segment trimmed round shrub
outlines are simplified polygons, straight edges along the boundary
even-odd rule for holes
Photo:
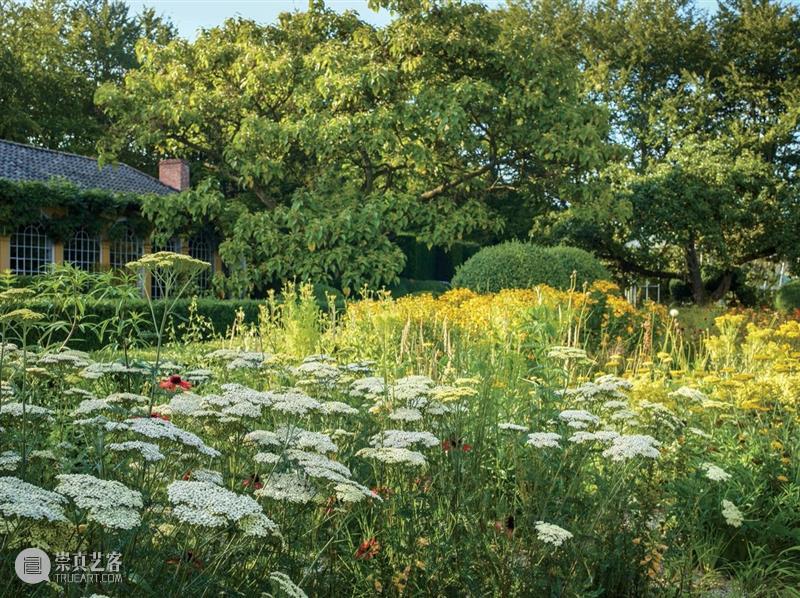
[[[800,280],[795,280],[784,285],[777,291],[775,299],[775,305],[778,310],[785,312],[791,312],[800,309]]]
[[[513,241],[483,248],[458,268],[451,284],[456,288],[466,288],[479,292],[497,292],[504,289],[530,288],[539,284],[545,284],[556,288],[565,289],[570,287],[572,271],[577,271],[577,283],[579,287],[585,282],[611,278],[609,273],[592,254],[576,248],[568,247],[554,247],[546,248],[516,241]]]
[[[580,248],[565,246],[557,246],[544,249],[548,259],[552,261],[557,268],[553,268],[554,271],[547,280],[541,282],[560,289],[565,289],[571,286],[573,272],[576,276],[575,280],[578,290],[585,283],[590,284],[598,280],[611,280],[611,274],[597,259],[594,255]]]

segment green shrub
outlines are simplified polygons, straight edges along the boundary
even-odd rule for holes
[[[483,248],[463,264],[457,271],[452,281],[452,286],[467,288],[480,292],[496,292],[503,289],[518,288],[529,288],[542,283],[556,288],[565,289],[571,287],[573,270],[577,274],[576,281],[579,288],[584,282],[590,283],[602,279],[611,279],[610,274],[592,254],[577,248],[561,246],[546,248],[514,241]]]
[[[775,299],[775,305],[778,310],[786,312],[791,312],[800,309],[800,280],[795,280],[783,286],[777,291]]]
[[[556,246],[545,249],[547,259],[552,261],[557,268],[553,268],[555,271],[548,280],[542,280],[544,284],[558,288],[565,289],[570,287],[573,273],[575,273],[575,281],[579,289],[585,283],[590,284],[598,280],[609,280],[613,277],[594,255],[580,248],[565,246]]]
[[[237,313],[240,309],[244,314],[244,323],[257,323],[259,316],[259,307],[264,302],[257,300],[223,300],[211,298],[197,298],[196,303],[196,317],[209,322],[213,332],[207,336],[224,335],[234,323]],[[69,344],[72,348],[89,351],[101,348],[109,343],[110,329],[106,329],[104,334],[100,334],[95,326],[116,317],[117,311],[116,301],[89,301],[81,323],[89,324],[71,338]],[[172,320],[168,329],[174,331],[176,340],[180,340],[186,331],[192,299],[180,299],[176,303]],[[142,298],[126,302],[124,311],[127,317],[138,313],[145,322],[142,335],[146,337],[152,333],[151,315],[146,300]],[[25,306],[34,311],[46,314],[51,321],[60,317],[51,303],[26,301]],[[153,304],[157,322],[162,318],[166,301],[155,301]],[[54,333],[50,341],[63,341],[63,334]],[[152,340],[147,337],[141,340]]]

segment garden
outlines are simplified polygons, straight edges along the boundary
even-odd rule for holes
[[[156,3],[156,9],[121,0],[0,0],[0,596],[91,598],[170,596],[355,597],[800,598],[800,7],[784,0],[491,0],[394,0],[310,1],[305,11],[281,2]]]
[[[166,298],[140,306],[135,282],[105,279],[66,267],[42,278],[35,294],[7,277],[1,293],[0,514],[3,559],[9,566],[20,549],[37,547],[55,556],[48,581],[33,587],[5,577],[3,594],[86,596],[154,595],[169,587],[170,595],[420,595],[643,596],[648,595],[793,596],[800,582],[797,404],[800,385],[800,319],[745,310],[723,314],[697,341],[689,341],[677,311],[652,303],[634,309],[611,283],[600,280],[561,290],[544,285],[482,293],[463,288],[396,298],[381,292],[346,301],[320,302],[310,285],[289,285],[261,302],[253,320],[241,308],[223,335],[197,310],[177,314],[187,288],[207,265],[183,255],[161,252],[129,264],[129,270],[158,277]],[[113,294],[120,311],[103,321],[92,315],[92,287]],[[114,573],[92,575],[72,562],[92,563],[113,556]],[[105,339],[89,352],[70,347],[89,337]]]

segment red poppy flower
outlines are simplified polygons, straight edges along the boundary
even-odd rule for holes
[[[358,559],[368,560],[376,556],[380,551],[381,546],[380,545],[375,538],[371,538],[362,542],[355,553],[355,558]]]
[[[153,411],[150,415],[151,418],[156,418],[161,419],[166,421],[170,421],[170,417],[169,415],[158,413],[160,412]]]
[[[184,380],[178,375],[171,375],[166,379],[162,380],[159,384],[161,388],[166,390],[173,391],[177,390],[179,388],[184,390],[188,390],[192,388],[192,384],[188,381]]]

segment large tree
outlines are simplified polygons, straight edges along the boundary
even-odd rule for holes
[[[97,87],[104,82],[121,80],[126,72],[137,65],[134,46],[143,37],[162,44],[175,36],[174,28],[149,9],[134,17],[125,2],[104,0],[34,0],[30,2],[0,0],[0,138],[90,155],[96,152],[95,146],[107,126],[107,119],[92,101]],[[123,152],[121,157],[138,165],[152,165],[152,160],[143,154],[133,155]]]
[[[611,107],[613,136],[627,148],[626,159],[609,167],[604,174],[610,194],[598,197],[601,210],[574,209],[563,212],[550,229],[555,237],[585,245],[617,264],[623,272],[651,277],[681,279],[690,284],[697,303],[720,297],[727,291],[736,270],[757,259],[797,259],[796,231],[800,222],[797,164],[800,117],[800,17],[796,8],[765,0],[738,0],[724,3],[713,17],[696,12],[691,4],[682,0],[599,2],[586,16],[574,43],[591,49],[586,75],[598,83],[598,96]],[[703,278],[715,280],[715,287],[707,289]]]
[[[306,13],[283,14],[275,25],[263,26],[241,19],[201,33],[195,42],[177,40],[164,47],[143,41],[138,47],[141,66],[129,73],[121,85],[104,85],[96,97],[115,125],[104,149],[109,156],[128,144],[191,160],[204,183],[200,190],[148,208],[165,236],[201,213],[212,214],[226,238],[220,250],[236,286],[244,291],[294,276],[342,285],[345,289],[391,281],[402,268],[403,256],[395,242],[402,235],[442,247],[481,231],[497,231],[507,224],[501,206],[513,194],[521,209],[546,210],[590,197],[591,179],[606,162],[607,111],[587,98],[577,61],[542,34],[526,7],[492,11],[475,3],[404,3],[390,26],[376,30],[350,13],[338,14],[315,2]]]

